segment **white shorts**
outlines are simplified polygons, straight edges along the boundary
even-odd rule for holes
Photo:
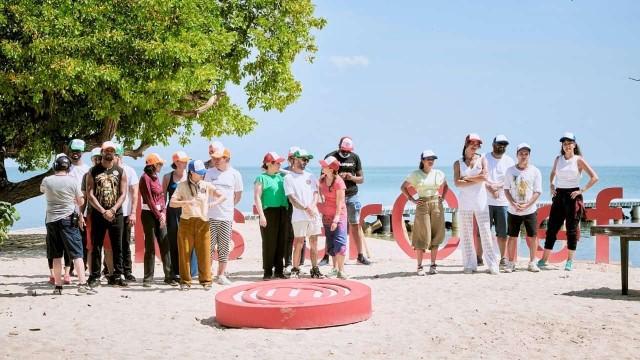
[[[294,233],[294,237],[307,237],[316,235],[320,235],[322,231],[322,224],[320,220],[304,220],[300,221],[292,222],[293,231]]]

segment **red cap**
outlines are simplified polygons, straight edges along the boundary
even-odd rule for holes
[[[269,152],[264,156],[263,160],[263,164],[274,162],[281,163],[285,161],[285,158],[284,158],[280,156],[275,152]]]
[[[349,152],[353,151],[354,148],[353,141],[350,137],[346,136],[341,139],[339,148],[341,151],[345,151]]]
[[[323,168],[327,167],[333,170],[339,170],[340,164],[340,163],[336,158],[332,156],[328,156],[326,159],[318,161]]]
[[[467,135],[465,141],[466,143],[470,141],[479,141],[481,145],[483,142],[479,135],[475,133],[471,133]]]

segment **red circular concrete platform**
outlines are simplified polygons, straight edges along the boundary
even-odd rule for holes
[[[371,298],[371,291],[369,287],[358,282],[345,280],[321,279],[304,279],[296,280],[291,279],[255,283],[233,287],[219,292],[215,298],[216,319],[218,323],[230,327],[268,328],[281,329],[305,329],[349,324],[369,319],[372,311]]]

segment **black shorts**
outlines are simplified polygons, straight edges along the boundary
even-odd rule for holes
[[[52,222],[46,224],[47,236],[47,256],[49,259],[62,258],[64,249],[69,255],[70,259],[83,258],[83,253],[82,242],[79,229],[73,221],[71,216]]]
[[[527,237],[533,237],[537,236],[537,211],[533,213],[528,215],[515,215],[508,212],[508,237],[518,237],[520,232],[521,225],[524,223]]]

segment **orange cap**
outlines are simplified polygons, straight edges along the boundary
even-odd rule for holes
[[[150,153],[145,159],[145,164],[148,165],[154,165],[158,163],[164,164],[164,160],[156,153]]]

